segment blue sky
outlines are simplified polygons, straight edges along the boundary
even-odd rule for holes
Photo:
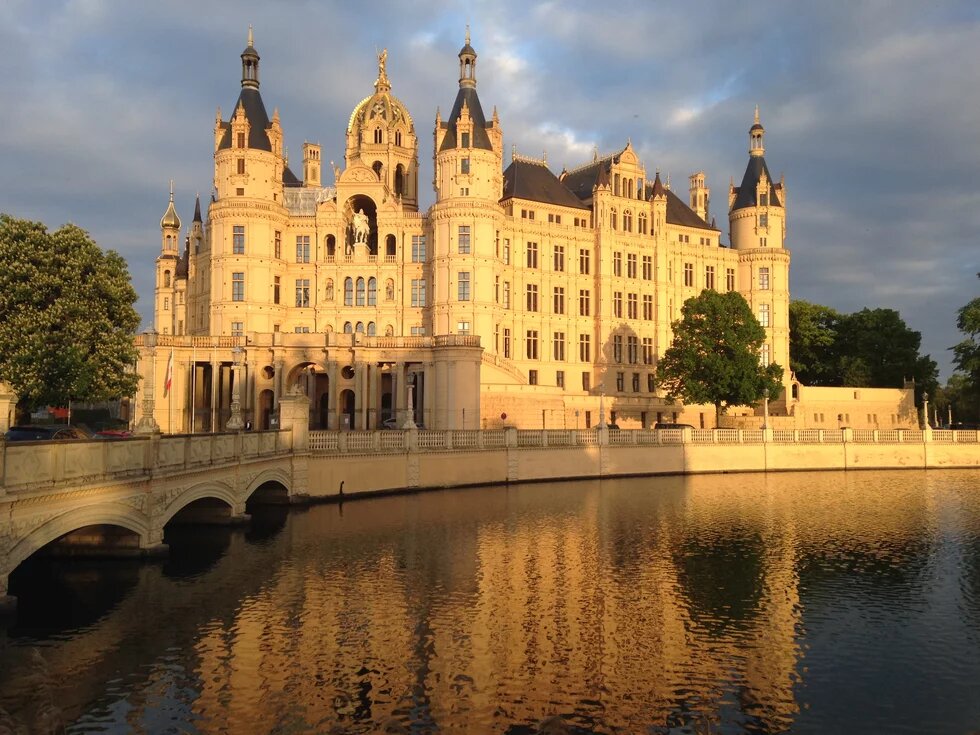
[[[578,2],[399,2],[348,3],[307,0],[137,3],[120,0],[4,1],[0,6],[0,105],[0,210],[56,226],[71,220],[128,259],[148,327],[156,256],[170,178],[175,180],[179,214],[189,223],[195,193],[210,194],[215,108],[227,119],[239,91],[241,53],[251,23],[261,60],[261,91],[269,112],[278,106],[288,148],[296,161],[306,140],[320,142],[324,159],[342,162],[345,125],[354,106],[373,90],[377,50],[386,46],[393,91],[410,108],[420,140],[421,184],[431,180],[431,132],[437,106],[446,114],[456,94],[459,50],[467,22],[478,54],[478,89],[487,114],[497,105],[508,150],[546,156],[556,172],[633,141],[650,173],[659,168],[683,197],[690,172],[705,169],[718,223],[726,222],[728,180],[739,182],[747,160],[747,132],[756,103],[762,111],[769,168],[787,181],[792,296],[849,311],[871,306],[897,309],[947,376],[957,308],[980,293],[980,94],[980,3],[866,0],[815,3],[635,0],[609,4]]]

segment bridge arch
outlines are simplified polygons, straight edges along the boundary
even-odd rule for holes
[[[157,521],[161,527],[165,525],[178,513],[195,501],[206,499],[215,499],[221,501],[229,506],[232,514],[240,514],[243,501],[236,495],[232,486],[226,483],[221,483],[213,481],[208,481],[193,486],[176,496],[166,508]]]
[[[46,545],[68,534],[89,526],[104,525],[121,527],[137,535],[141,549],[145,548],[160,540],[152,532],[152,526],[146,514],[133,506],[122,503],[104,503],[96,505],[67,510],[45,521],[14,545],[6,557],[6,572],[11,572],[32,555]]]
[[[250,482],[242,497],[243,502],[248,501],[255,492],[264,485],[271,483],[275,483],[281,486],[287,496],[290,492],[290,475],[287,471],[280,468],[274,468],[262,472]]]

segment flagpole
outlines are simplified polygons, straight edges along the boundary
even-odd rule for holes
[[[190,413],[190,433],[194,435],[195,429],[196,386],[196,344],[192,336],[192,355],[191,378]]]
[[[168,385],[167,389],[168,395],[168,433],[172,434],[173,394],[172,384],[173,376],[174,349],[172,343],[170,359],[168,367],[168,374],[167,379]]]

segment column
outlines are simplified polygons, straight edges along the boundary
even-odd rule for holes
[[[395,420],[395,425],[400,427],[404,421],[403,413],[405,397],[402,395],[405,383],[404,376],[405,364],[401,362],[397,362],[390,368],[391,381],[392,403],[391,401],[392,415]]]
[[[220,402],[219,395],[219,391],[221,375],[221,363],[212,359],[211,366],[211,390],[210,407],[211,413],[210,430],[212,433],[220,430],[218,425],[219,407]]]
[[[371,363],[369,375],[369,388],[368,392],[369,398],[368,423],[368,427],[375,429],[381,428],[381,422],[380,418],[381,408],[381,384],[382,368],[376,363]]]
[[[236,346],[233,350],[233,359],[231,377],[231,405],[230,403],[231,414],[225,428],[230,431],[241,431],[244,427],[241,408],[241,388],[242,348]]]
[[[328,363],[328,377],[329,381],[328,388],[328,403],[329,407],[328,414],[328,429],[333,430],[337,430],[339,426],[339,392],[337,382],[337,363],[335,361]]]
[[[427,429],[435,428],[438,418],[436,411],[438,402],[436,398],[436,371],[434,362],[430,361],[424,363],[422,374],[422,382],[421,391],[416,392],[417,402],[420,407],[423,426]]]
[[[136,433],[144,434],[159,433],[160,428],[154,418],[155,402],[154,398],[156,361],[155,356],[156,332],[145,332],[145,346],[141,356],[140,368],[143,373],[143,389],[141,405],[142,414],[135,428]]]
[[[449,429],[466,428],[463,424],[463,417],[456,404],[456,382],[458,378],[456,371],[457,361],[450,360],[446,365],[445,375],[447,423],[445,427]]]

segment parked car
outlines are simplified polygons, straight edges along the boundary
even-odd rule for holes
[[[393,417],[390,417],[383,420],[382,423],[381,428],[385,429],[392,430],[400,428],[397,423],[397,419]]]
[[[96,432],[93,438],[107,440],[114,440],[130,438],[132,436],[132,432],[122,429],[105,429]]]
[[[4,435],[5,440],[9,442],[20,441],[78,440],[92,439],[92,435],[80,427],[63,425],[12,426]]]
[[[669,429],[694,429],[694,426],[689,424],[683,423],[657,422],[654,426],[654,430]]]

